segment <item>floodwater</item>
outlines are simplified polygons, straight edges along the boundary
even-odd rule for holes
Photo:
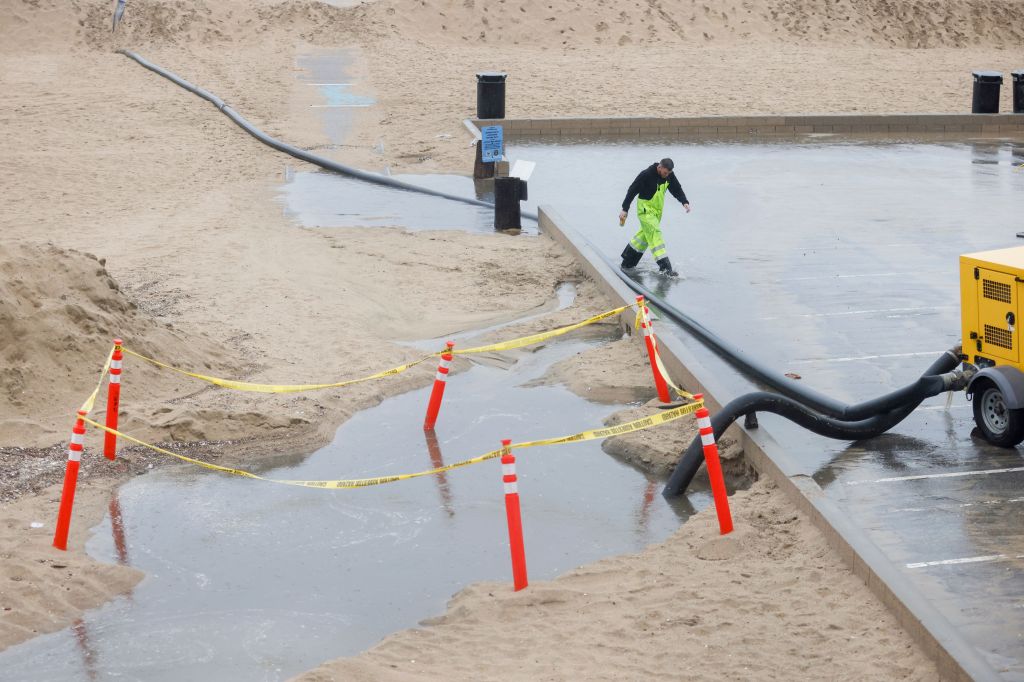
[[[662,225],[671,260],[684,277],[676,281],[661,277],[647,254],[636,277],[676,306],[767,365],[822,392],[853,404],[912,382],[943,351],[960,340],[958,261],[959,254],[1023,244],[1015,235],[1024,228],[1024,141],[924,139],[897,141],[810,137],[766,143],[518,144],[508,154],[538,163],[530,185],[531,206],[547,203],[614,261],[637,226],[634,212],[624,228],[616,220],[628,184],[641,168],[669,155],[692,204],[691,215],[670,199]],[[787,475],[812,475],[851,518],[1006,680],[1024,680],[1024,460],[1019,449],[1001,450],[972,437],[973,417],[963,394],[956,394],[947,410],[946,395],[931,399],[893,430],[880,438],[854,444],[817,437],[774,415],[758,415],[762,426],[799,462]],[[757,387],[678,328],[674,332],[730,390],[723,402]]]
[[[447,229],[489,233],[494,233],[494,208],[470,205],[442,198],[368,183],[326,171],[288,171],[285,184],[278,188],[278,201],[282,204],[284,214],[303,226],[317,228],[398,226],[411,231]],[[414,185],[493,203],[493,181],[477,181],[465,176],[437,174],[427,175],[393,175],[397,179]],[[522,233],[529,235],[537,235],[536,222],[523,218]]]
[[[397,226],[412,231],[443,229],[456,229],[474,232],[494,232],[493,208],[462,204],[445,199],[368,183],[327,171],[295,171],[289,167],[286,171],[284,184],[278,188],[278,200],[282,205],[284,214],[303,226],[316,228]],[[302,71],[301,82],[317,88],[321,99],[315,106],[320,110],[323,132],[329,143],[316,149],[317,153],[344,147],[343,143],[352,127],[354,110],[373,106],[374,100],[351,93],[350,73],[352,57],[347,50],[333,50],[324,53],[299,57],[296,63]],[[477,180],[461,175],[434,174],[420,175],[405,174],[392,177],[417,186],[494,203],[493,180]],[[383,140],[373,149],[382,156],[380,167],[363,170],[391,176],[390,170],[383,162]],[[522,234],[537,235],[536,222],[524,218]],[[472,151],[467,147],[467,162],[472,163]]]
[[[370,488],[331,491],[277,485],[190,468],[157,471],[124,485],[86,547],[100,561],[128,563],[148,575],[130,595],[88,613],[72,628],[37,638],[0,654],[4,680],[282,680],[334,657],[359,653],[386,635],[443,612],[448,598],[468,584],[484,580],[501,581],[501,589],[512,589],[501,467],[497,459],[444,473]],[[392,398],[355,415],[338,430],[333,442],[304,461],[260,473],[270,477],[310,480],[367,477],[425,470],[495,450],[503,438],[521,441],[569,434],[597,426],[618,407],[589,403],[560,386],[526,386],[555,362],[610,339],[582,331],[534,351],[512,354],[513,369],[479,365],[450,378],[434,439],[421,429],[429,387]],[[599,440],[563,446],[534,448],[516,452],[529,579],[549,580],[579,565],[662,541],[710,497],[700,492],[670,504],[659,495],[661,485],[602,452]]]

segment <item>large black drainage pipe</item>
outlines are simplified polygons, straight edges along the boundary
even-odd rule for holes
[[[844,421],[855,421],[897,408],[912,400],[928,381],[924,376],[916,382],[893,392],[858,404],[848,405],[805,386],[797,384],[750,357],[743,351],[724,340],[697,321],[669,304],[645,287],[622,273],[618,267],[606,258],[606,262],[628,287],[644,296],[665,316],[681,326],[719,354],[724,359],[745,374],[808,407],[825,415]]]
[[[127,50],[118,50],[118,52],[132,59],[144,67],[168,79],[181,87],[210,102],[244,130],[260,141],[275,149],[328,170],[367,182],[403,190],[417,192],[477,206],[493,208],[494,205],[480,200],[468,198],[414,185],[389,177],[356,169],[308,152],[283,142],[264,133],[255,127],[218,97],[151,63],[135,53]],[[523,212],[521,216],[537,220],[537,214]]]
[[[884,433],[898,424],[917,408],[924,399],[946,391],[966,387],[966,380],[970,375],[960,371],[952,371],[961,361],[954,349],[945,352],[927,369],[919,381],[910,385],[917,390],[907,402],[897,408],[858,421],[844,421],[825,416],[788,397],[764,392],[755,392],[743,395],[726,404],[711,420],[716,439],[737,419],[747,414],[762,411],[780,415],[817,434],[834,439],[854,441],[875,437]],[[664,497],[673,497],[685,492],[704,459],[701,439],[697,436],[681,457],[663,491]]]
[[[874,399],[851,405],[846,404],[804,386],[797,385],[747,355],[668,303],[639,283],[628,277],[612,262],[602,255],[609,267],[634,291],[645,296],[662,314],[687,330],[742,372],[778,391],[784,395],[756,392],[737,397],[711,419],[716,439],[739,417],[759,411],[779,414],[814,432],[827,437],[853,441],[881,435],[902,421],[926,398],[960,386],[964,378],[962,373],[949,374],[960,362],[959,348],[951,349],[942,354],[916,382]],[[663,492],[666,497],[673,497],[685,491],[703,461],[701,442],[698,436],[689,446],[676,466]]]

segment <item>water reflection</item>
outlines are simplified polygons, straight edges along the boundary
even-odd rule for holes
[[[96,654],[91,645],[86,625],[83,619],[79,618],[72,624],[72,630],[74,634],[74,638],[82,657],[83,668],[87,679],[91,682],[99,679],[99,676],[96,663]]]
[[[447,479],[447,472],[440,472],[434,475],[440,495],[442,507],[449,517],[453,517],[455,513],[452,501],[452,495],[451,488]],[[444,466],[444,461],[440,445],[436,434],[433,429],[424,430],[424,434],[432,468],[437,469]]]
[[[126,540],[125,535],[125,528],[120,505],[119,494],[116,489],[111,497],[108,508],[117,563],[125,566],[129,565],[129,560]]]
[[[286,183],[279,187],[278,200],[282,203],[285,215],[296,220],[304,227],[401,227],[411,231],[449,229],[494,233],[494,211],[492,207],[475,206],[429,195],[372,184],[324,171],[286,173]],[[485,198],[489,196],[483,184],[462,175],[398,175],[393,177],[411,184],[460,196]],[[523,219],[522,233],[534,235],[538,233],[535,221]]]

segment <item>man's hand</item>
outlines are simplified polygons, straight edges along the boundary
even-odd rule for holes
[[[691,212],[691,207],[689,203],[685,203],[684,202],[683,207],[687,213]]]
[[[620,225],[624,225],[625,221],[627,217],[627,212],[625,211],[620,211],[619,218]]]

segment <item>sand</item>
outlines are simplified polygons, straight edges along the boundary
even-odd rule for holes
[[[712,680],[935,680],[935,669],[897,627],[892,616],[879,604],[863,600],[864,584],[846,570],[808,520],[795,512],[771,485],[763,482],[734,496],[737,531],[720,537],[713,510],[692,518],[670,539],[635,555],[618,556],[572,570],[555,581],[533,583],[522,592],[513,592],[506,583],[478,583],[453,597],[445,615],[425,622],[425,627],[392,635],[366,654],[330,663],[295,679],[306,682],[392,680],[640,680],[663,679]]]
[[[109,31],[113,3],[90,0],[11,0],[0,5],[0,183],[0,358],[0,492],[4,519],[0,544],[0,648],[73,624],[83,611],[131,589],[140,576],[131,568],[96,564],[83,551],[87,529],[101,519],[116,483],[165,460],[138,450],[124,451],[117,466],[97,457],[95,434],[89,438],[69,552],[48,547],[73,412],[93,387],[114,335],[136,351],[203,373],[266,383],[324,382],[361,376],[420,356],[401,342],[493,325],[550,307],[559,282],[580,283],[574,305],[491,336],[527,333],[580,319],[612,305],[584,280],[577,265],[551,240],[464,232],[301,228],[284,215],[274,193],[289,169],[308,169],[248,136],[210,106],[113,51],[126,47],[222,97],[267,134],[373,171],[468,173],[471,161],[462,120],[474,114],[476,70],[509,71],[507,113],[513,117],[862,112],[965,112],[969,106],[972,69],[1020,69],[1021,3],[969,0],[942,3],[804,0],[640,3],[449,0],[357,3],[132,0],[116,34]],[[933,665],[770,484],[736,494],[737,535],[720,541],[703,515],[665,543],[635,557],[616,557],[513,596],[506,585],[469,586],[433,627],[396,635],[364,657],[332,665],[362,678],[481,677],[478,646],[512,629],[519,634],[488,654],[496,672],[521,664],[524,678],[643,678],[694,660],[738,677],[934,678]],[[135,435],[227,463],[251,463],[280,452],[306,453],[323,444],[348,416],[391,395],[431,382],[434,368],[423,365],[395,378],[330,392],[266,396],[220,390],[128,359],[122,396],[122,426]],[[378,101],[360,114],[345,146],[327,146],[309,87],[299,81],[296,57],[340,48],[352,51],[354,92]],[[646,400],[635,373],[644,363],[641,345],[628,338],[580,356],[548,377],[598,401]],[[609,440],[605,448],[648,472],[663,473],[689,432]]]

